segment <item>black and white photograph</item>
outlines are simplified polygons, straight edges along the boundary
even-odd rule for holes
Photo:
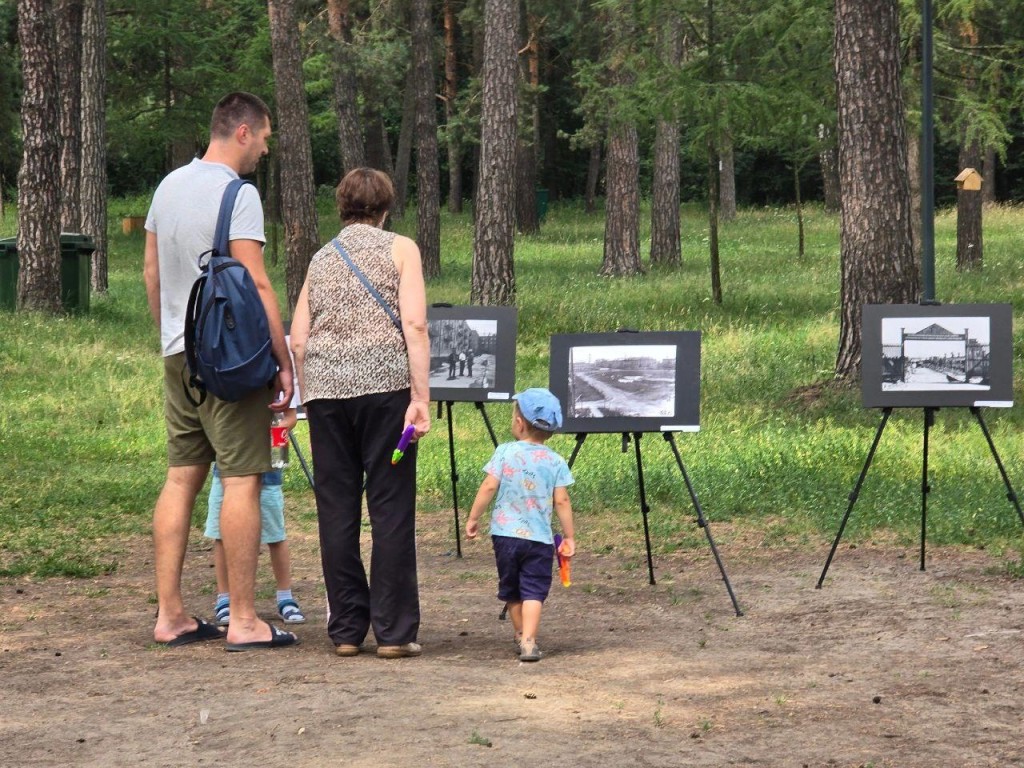
[[[451,306],[433,306],[428,309],[428,331],[430,342],[430,375],[429,382],[432,399],[436,401],[468,401],[509,400],[514,389],[516,309],[507,307]]]
[[[669,417],[673,415],[675,403],[675,385],[676,349],[675,345],[636,345],[632,346],[578,346],[569,349],[569,408],[573,417],[631,416],[636,417]]]
[[[1012,313],[1009,305],[865,305],[863,313],[862,387],[864,407],[907,406],[929,407],[968,406],[1009,407],[1012,403]]]
[[[957,390],[962,389],[989,390],[990,344],[990,318],[986,317],[887,318],[882,319],[882,391],[917,390]]]
[[[563,432],[697,431],[699,423],[700,333],[691,331],[662,331],[556,335],[551,338],[551,368],[548,385],[563,405]]]

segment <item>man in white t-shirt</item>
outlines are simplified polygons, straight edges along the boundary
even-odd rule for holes
[[[248,184],[240,190],[230,222],[230,255],[246,266],[261,296],[269,320],[273,353],[280,369],[272,385],[236,402],[225,402],[209,393],[203,404],[196,407],[186,395],[187,369],[184,352],[184,325],[189,292],[199,273],[198,256],[211,248],[223,190],[233,178],[253,172],[267,151],[271,132],[270,113],[265,103],[253,94],[238,92],[226,95],[215,107],[211,122],[209,147],[203,157],[167,175],[155,192],[146,223],[144,275],[150,311],[160,331],[164,370],[164,407],[167,430],[168,472],[154,511],[153,526],[158,611],[153,640],[169,646],[226,638],[227,650],[240,651],[297,644],[296,636],[257,619],[255,608],[255,577],[260,535],[259,493],[261,473],[270,470],[268,438],[271,412],[288,409],[293,393],[293,366],[287,349],[278,304],[263,263],[264,227],[262,205],[256,188]],[[232,613],[226,636],[211,624],[187,613],[181,593],[181,576],[193,505],[215,459],[225,488],[220,527],[226,555]]]

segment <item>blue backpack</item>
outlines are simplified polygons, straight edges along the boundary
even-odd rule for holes
[[[235,402],[259,388],[268,386],[279,369],[273,357],[268,319],[259,293],[245,265],[229,256],[229,237],[231,216],[237,194],[242,186],[252,182],[234,178],[225,189],[218,217],[212,250],[203,253],[197,258],[201,273],[194,283],[188,301],[185,323],[185,352],[190,375],[188,385],[201,391],[197,402],[186,389],[187,398],[197,406],[204,401],[208,392],[225,401]]]

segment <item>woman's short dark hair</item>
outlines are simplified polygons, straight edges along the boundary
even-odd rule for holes
[[[371,222],[376,224],[389,209],[394,199],[394,189],[390,178],[382,171],[366,167],[352,169],[342,180],[336,188],[336,203],[341,220],[345,222]]]

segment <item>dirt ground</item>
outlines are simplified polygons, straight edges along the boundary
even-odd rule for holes
[[[582,552],[575,562],[572,588],[556,585],[544,613],[541,642],[547,656],[538,664],[522,664],[515,658],[508,622],[499,622],[491,554],[485,542],[467,544],[459,560],[442,534],[423,533],[419,546],[424,654],[419,659],[336,658],[326,635],[315,538],[310,531],[291,532],[297,593],[309,616],[298,648],[228,655],[217,642],[166,650],[151,643],[153,612],[149,540],[127,541],[118,573],[89,580],[0,581],[0,764],[7,766],[526,766],[1024,766],[1023,590],[986,551],[930,548],[926,572],[919,571],[916,551],[892,545],[840,546],[823,590],[815,589],[830,542],[795,548],[745,546],[728,526],[711,526],[744,615],[737,618],[709,548],[655,558],[657,586],[648,585],[642,542],[626,542],[611,556]],[[211,551],[197,535],[186,560],[186,597],[197,614],[211,616]],[[273,617],[268,564],[262,559],[260,609]],[[446,530],[440,518],[421,522],[421,530]]]

